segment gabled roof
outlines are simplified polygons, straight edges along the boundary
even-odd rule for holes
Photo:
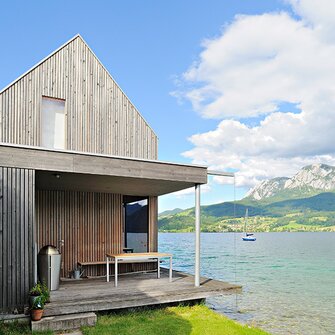
[[[108,75],[115,83],[120,90],[126,97],[129,101],[135,108],[138,112],[138,110],[135,105],[129,98],[118,84],[114,78],[113,77],[100,60],[89,46],[80,34],[78,33],[73,37],[54,51],[47,56],[28,70],[1,90],[0,89],[0,94],[1,94],[12,86],[16,83],[21,79],[41,65],[58,52],[69,44],[71,43],[78,38],[82,41],[92,54],[100,65],[105,70]],[[140,114],[143,119],[148,126],[155,135],[158,138],[157,134],[155,132],[144,118],[142,114]]]

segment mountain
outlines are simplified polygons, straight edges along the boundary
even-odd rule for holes
[[[160,217],[171,215],[173,215],[179,213],[183,211],[183,209],[179,208],[174,208],[176,209],[168,210],[164,211],[160,213],[159,214]]]
[[[285,183],[285,188],[290,189],[305,187],[309,187],[318,190],[327,191],[335,189],[335,167],[324,164],[316,164],[308,166],[301,169],[301,170]]]
[[[290,179],[286,177],[280,177],[269,180],[267,180],[263,181],[247,193],[246,197],[255,200],[259,200],[273,196],[285,188],[285,183]]]
[[[300,169],[292,178],[283,177],[265,180],[248,192],[245,198],[235,202],[225,202],[201,207],[202,231],[214,232],[219,231],[242,231],[245,212],[248,207],[251,229],[255,231],[335,231],[335,167],[323,164],[313,164]],[[159,215],[159,231],[194,231],[194,207],[184,210],[174,210],[170,212],[164,212]]]
[[[248,200],[261,201],[259,200],[275,201],[289,199],[308,197],[324,192],[333,191],[335,190],[335,167],[324,164],[313,164],[303,168],[290,178],[286,177],[276,178],[263,181],[248,192],[245,199]]]
[[[306,198],[298,199],[293,199],[276,202],[270,204],[263,207],[273,214],[280,214],[284,209],[284,213],[292,212],[292,210],[304,212],[305,211],[314,211],[318,212],[329,211],[335,211],[335,193],[328,192],[324,192],[314,196]]]

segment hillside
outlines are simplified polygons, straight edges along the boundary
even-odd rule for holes
[[[202,231],[242,231],[243,227],[244,218],[246,207],[248,209],[252,230],[257,231],[278,231],[285,230],[286,225],[290,225],[286,230],[335,230],[329,227],[335,226],[335,193],[328,192],[307,198],[286,200],[263,205],[259,202],[258,207],[245,205],[242,201],[235,203],[236,215],[234,218],[234,203],[225,203],[206,206],[202,207]],[[182,211],[177,214],[159,217],[159,231],[193,231],[194,225],[194,208]],[[299,225],[293,227],[292,225]]]
[[[245,198],[234,203],[230,202],[220,203],[202,207],[202,231],[242,231],[244,218],[247,207],[251,218],[250,228],[255,231],[276,231],[289,230],[293,231],[308,230],[318,230],[335,231],[335,167],[322,164],[315,164],[303,168],[290,178],[286,177],[276,178],[262,182],[250,191]],[[167,212],[159,216],[159,231],[193,231],[194,225],[194,208]]]
[[[161,217],[175,214],[179,213],[183,211],[183,209],[179,208],[174,208],[176,209],[168,210],[164,211],[159,214],[160,216]]]

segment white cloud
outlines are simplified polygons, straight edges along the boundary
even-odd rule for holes
[[[313,26],[315,32],[319,33],[321,39],[326,40],[333,40],[335,37],[335,22],[334,18],[335,8],[335,2],[332,0],[323,0],[319,1],[311,0],[287,0],[287,3],[291,4],[296,13],[300,16],[305,23]]]
[[[193,187],[186,189],[172,193],[168,196],[172,196],[177,198],[178,199],[182,199],[189,196],[195,196],[195,188]],[[201,193],[206,193],[210,191],[211,189],[210,185],[208,184],[203,184],[205,185],[201,185]]]
[[[277,176],[291,175],[304,165],[319,162],[335,165],[335,33],[335,1],[289,0],[299,18],[295,18],[284,12],[249,16],[237,16],[232,24],[227,27],[218,38],[205,41],[198,62],[192,65],[183,75],[184,89],[179,88],[175,95],[182,96],[191,102],[195,110],[204,117],[222,119],[215,130],[191,136],[190,140],[195,147],[183,154],[195,163],[207,164],[216,169],[238,169],[237,185],[252,186],[261,179]],[[286,103],[293,104],[298,107],[299,113],[291,107],[291,113],[280,109]],[[250,126],[249,120],[256,117],[263,120],[255,126]]]

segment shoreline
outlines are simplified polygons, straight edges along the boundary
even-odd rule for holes
[[[318,231],[318,230],[314,231],[253,231],[253,232],[258,234],[259,233],[263,234],[264,233],[335,233],[335,230],[328,231],[322,230]],[[235,234],[242,234],[245,232],[241,231],[201,231],[201,233],[211,233],[218,234],[222,233]],[[158,231],[158,233],[166,234],[167,233],[193,233],[196,231]]]

